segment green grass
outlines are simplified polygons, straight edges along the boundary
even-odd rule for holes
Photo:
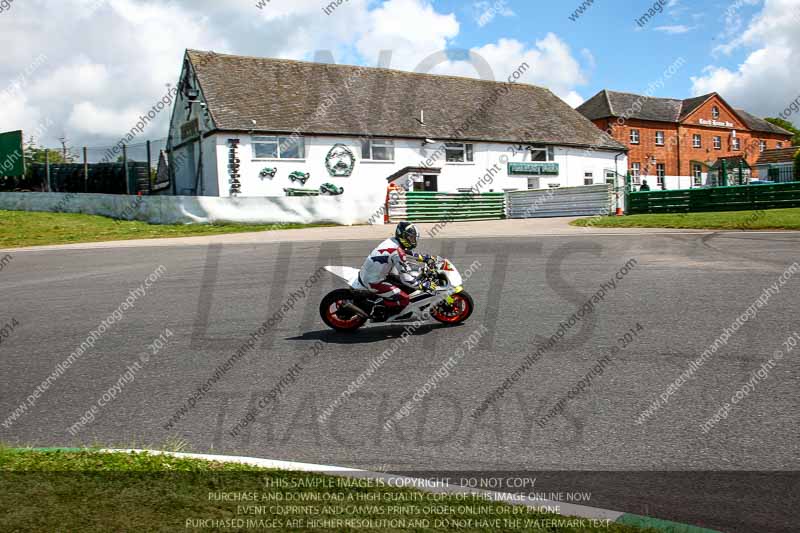
[[[648,214],[632,215],[621,217],[597,217],[574,220],[571,225],[586,227],[625,228],[639,227],[650,228],[714,229],[727,230],[800,230],[800,208],[756,211],[710,212],[682,214]]]
[[[304,225],[300,224],[262,225],[231,224],[217,225],[155,225],[137,221],[118,221],[107,217],[79,214],[16,211],[0,211],[0,248],[124,240],[199,236],[276,230],[295,229],[319,226],[332,226],[333,224]]]
[[[315,519],[407,520],[428,518],[431,527],[419,527],[415,531],[487,531],[492,527],[455,527],[462,524],[450,522],[450,527],[434,527],[434,519],[471,520],[477,526],[476,520],[523,520],[530,526],[513,529],[522,531],[631,533],[645,531],[636,527],[614,524],[609,527],[533,527],[536,520],[563,518],[558,515],[535,512],[509,506],[480,499],[466,499],[382,486],[346,486],[347,479],[321,475],[262,469],[249,466],[145,454],[102,454],[89,451],[41,451],[0,448],[0,531],[80,531],[84,532],[129,531],[175,531],[187,529],[187,519],[248,519],[281,521],[272,531],[298,530]],[[283,496],[283,501],[223,501],[214,495],[221,493],[254,493],[260,498]],[[238,506],[264,506],[264,514],[244,514]],[[420,509],[427,505],[437,505],[441,512],[434,514]],[[264,530],[259,528],[248,528],[246,521],[244,528],[236,524],[229,531]],[[369,527],[363,531],[396,531],[400,529]],[[300,501],[286,501],[287,496],[308,498]],[[330,496],[353,499],[336,502]],[[327,530],[353,530],[344,527]]]

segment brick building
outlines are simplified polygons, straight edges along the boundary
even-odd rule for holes
[[[717,92],[684,100],[660,98],[603,90],[576,109],[629,149],[629,169],[636,185],[646,178],[651,187],[672,189],[698,187],[708,184],[708,171],[721,158],[743,158],[753,169],[762,152],[769,149],[780,149],[791,145],[792,133],[742,110],[733,108]]]

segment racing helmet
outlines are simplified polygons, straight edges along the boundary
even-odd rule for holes
[[[417,228],[410,222],[403,221],[396,226],[395,237],[402,247],[407,251],[411,251],[415,249],[418,243],[418,238],[419,234]]]

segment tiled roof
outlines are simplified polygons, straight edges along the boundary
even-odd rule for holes
[[[763,151],[756,165],[762,165],[784,163],[790,163],[794,161],[794,156],[800,149],[797,145],[793,147]]]
[[[736,111],[750,130],[754,131],[772,133],[791,136],[794,134],[761,118],[755,116],[743,110],[736,109]]]
[[[500,83],[460,77],[431,75],[384,69],[228,55],[188,50],[187,55],[195,70],[210,113],[218,130],[282,133],[298,131],[302,133],[357,136],[368,135],[380,137],[546,144],[584,147],[595,146],[600,149],[625,150],[624,146],[606,136],[587,119],[547,89],[520,83]],[[419,121],[424,110],[424,125]]]
[[[712,93],[682,100],[650,97],[642,95],[603,90],[576,109],[591,120],[613,117],[619,117],[675,123],[681,122],[716,93]],[[743,110],[735,109],[737,114],[751,131],[772,133],[784,135],[792,135],[791,133]]]

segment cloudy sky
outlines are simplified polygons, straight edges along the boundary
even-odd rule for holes
[[[488,61],[495,79],[504,80],[523,61],[532,66],[522,81],[547,87],[574,106],[603,88],[642,93],[655,82],[664,82],[654,95],[682,98],[717,90],[733,104],[762,116],[775,116],[800,95],[800,0],[668,0],[668,6],[644,23],[641,18],[655,2],[635,0],[597,0],[582,13],[575,12],[584,1],[551,2],[522,0],[345,0],[336,9],[323,10],[331,0],[58,0],[0,0],[0,45],[4,53],[0,65],[0,130],[41,131],[41,143],[56,147],[58,138],[65,135],[75,146],[112,144],[176,83],[186,47],[238,54],[311,60],[331,55],[339,63],[376,65],[381,50],[391,50],[390,67],[417,71],[427,61],[436,65],[434,72],[476,76],[475,69],[460,51],[468,50]],[[166,112],[141,137],[155,139],[166,137]],[[664,71],[682,57],[686,62],[673,77],[665,78]],[[789,119],[800,126],[797,113]]]

